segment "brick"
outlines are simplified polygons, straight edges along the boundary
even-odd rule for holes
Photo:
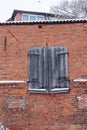
[[[0,28],[0,80],[27,80],[28,78],[28,70],[29,72],[28,65],[29,67],[28,55],[29,49],[32,47],[46,46],[47,43],[49,47],[50,46],[64,46],[68,48],[69,54],[69,68],[70,88],[70,92],[68,93],[62,94],[52,94],[48,95],[42,94],[29,94],[28,89],[28,85],[27,83],[23,84],[0,84],[0,122],[2,122],[11,130],[82,130],[87,124],[87,113],[86,109],[84,109],[86,106],[86,98],[84,99],[80,102],[77,98],[84,94],[87,95],[87,82],[83,83],[73,82],[73,79],[82,78],[87,78],[87,23],[73,23],[69,24],[68,23],[64,24],[52,24],[44,25],[46,24],[41,24],[42,28],[39,28],[39,24],[23,25],[4,25],[6,26],[1,25]],[[20,19],[20,15],[22,14],[18,14],[17,19],[21,20]],[[5,44],[5,36],[7,39],[6,46]],[[27,103],[23,104],[26,99]]]

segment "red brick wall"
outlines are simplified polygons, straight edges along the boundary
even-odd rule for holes
[[[73,23],[71,24],[61,24],[43,25],[45,24],[39,25],[40,24],[32,25],[10,25],[0,26],[0,80],[27,80],[28,78],[28,52],[31,47],[40,46],[44,46],[48,43],[48,46],[64,46],[68,48],[69,52],[69,69],[70,87],[70,91],[69,93],[55,94],[45,95],[47,94],[29,94],[28,89],[28,85],[27,83],[21,84],[0,84],[0,122],[3,122],[7,128],[8,127],[11,130],[81,130],[86,128],[87,130],[87,108],[86,104],[87,94],[87,82],[73,82],[73,79],[82,78],[87,78],[87,23]],[[82,103],[81,103],[83,100],[84,104]],[[81,98],[81,102],[80,101]]]
[[[15,20],[13,21],[22,21],[22,13],[17,13],[15,17]]]

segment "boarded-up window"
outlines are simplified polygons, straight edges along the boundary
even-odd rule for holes
[[[67,48],[63,47],[34,47],[36,48],[31,48],[29,52],[29,91],[32,93],[52,93],[65,92],[69,91],[69,86],[68,69],[68,53]]]

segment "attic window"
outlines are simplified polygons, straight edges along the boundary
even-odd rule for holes
[[[44,16],[39,16],[38,14],[37,19],[37,21],[41,21],[44,20]]]
[[[36,21],[36,16],[34,15],[30,15],[30,21]]]
[[[31,21],[40,21],[44,20],[44,16],[40,15],[29,15],[30,22]]]
[[[29,51],[29,92],[32,93],[53,93],[68,92],[69,90],[69,86],[68,69],[68,53],[67,48],[63,47],[58,47],[58,46],[56,47],[39,47],[31,48]]]
[[[24,21],[28,21],[28,15],[27,14],[23,14],[22,17],[23,22]]]

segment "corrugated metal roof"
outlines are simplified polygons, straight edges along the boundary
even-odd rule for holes
[[[36,21],[30,22],[16,21],[4,22],[0,23],[0,26],[5,25],[29,25],[42,24],[64,24],[77,23],[87,23],[87,19],[64,19],[66,20],[62,19],[64,20],[48,20],[44,21],[46,20],[42,21]]]

